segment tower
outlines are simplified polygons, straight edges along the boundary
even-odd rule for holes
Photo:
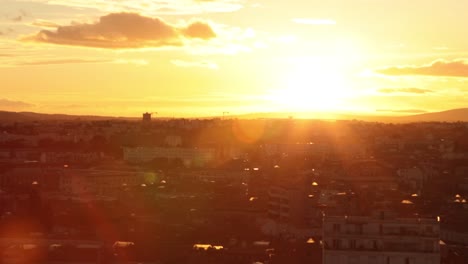
[[[148,123],[151,122],[151,113],[147,112],[145,113],[143,113],[143,117],[142,120],[144,123]]]

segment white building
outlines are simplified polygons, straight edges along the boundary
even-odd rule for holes
[[[416,218],[399,218],[386,214],[387,212],[382,211],[373,216],[324,216],[323,229],[323,240],[324,244],[323,259],[323,264],[440,264],[439,238],[440,230],[438,219]]]

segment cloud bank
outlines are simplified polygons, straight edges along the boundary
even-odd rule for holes
[[[404,93],[421,94],[429,93],[433,92],[432,90],[419,88],[415,88],[409,87],[411,88],[384,88],[378,89],[378,92],[385,93]]]
[[[59,26],[55,31],[47,30],[43,30],[31,36],[25,37],[21,40],[41,43],[102,48],[115,49],[174,46],[183,46],[185,41],[191,39],[197,39],[208,40],[216,37],[216,34],[208,23],[197,21],[181,27],[172,25],[158,18],[147,17],[136,13],[112,13],[101,17],[97,22],[90,24],[74,24],[67,26]]]
[[[406,75],[419,75],[436,76],[459,77],[468,77],[468,64],[466,60],[460,59],[450,61],[442,60],[437,60],[429,64],[420,66],[408,66],[390,67],[378,70],[376,71],[382,74],[395,76]]]
[[[15,101],[3,98],[4,99],[0,99],[0,109],[3,110],[16,110],[28,108],[33,107],[34,105],[21,101]]]

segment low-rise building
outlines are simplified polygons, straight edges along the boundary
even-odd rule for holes
[[[128,148],[124,148],[124,160],[133,163],[142,163],[149,162],[155,159],[160,158],[166,158],[170,160],[179,159],[183,161],[184,165],[189,166],[202,166],[214,160],[215,158],[215,149],[209,148],[182,148],[176,147],[172,148],[160,147],[138,147],[132,148],[126,147]]]

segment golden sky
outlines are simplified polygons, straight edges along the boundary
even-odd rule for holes
[[[304,112],[331,111],[378,114],[407,114],[467,107],[468,99],[468,1],[454,0],[306,0],[276,1],[266,0],[96,0],[0,0],[0,110],[54,113],[138,116],[145,111],[158,112],[160,116],[220,116],[224,112],[235,114],[258,112]]]

